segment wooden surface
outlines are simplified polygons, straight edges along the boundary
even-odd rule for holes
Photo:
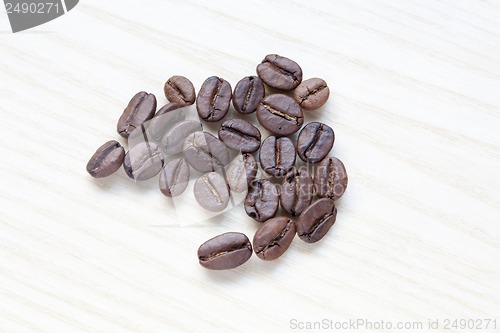
[[[292,321],[345,321],[357,319],[422,322],[424,331],[429,320],[496,318],[500,329],[500,1],[223,1],[83,0],[72,12],[52,22],[20,34],[11,34],[5,11],[0,13],[0,146],[1,204],[0,231],[0,332],[295,332]],[[268,52],[292,57],[303,67],[305,77],[323,77],[331,86],[331,98],[323,109],[306,115],[306,121],[318,119],[333,126],[337,139],[332,154],[344,160],[350,177],[348,191],[338,204],[338,219],[325,240],[312,246],[295,239],[287,254],[275,262],[263,262],[254,256],[247,264],[233,271],[213,272],[205,270],[197,263],[196,250],[203,241],[225,231],[242,231],[252,238],[258,224],[246,216],[241,205],[205,223],[180,226],[186,221],[172,216],[172,209],[153,183],[135,184],[121,171],[107,179],[95,181],[85,171],[85,164],[98,146],[110,139],[117,139],[116,122],[131,96],[142,89],[157,94],[160,105],[166,102],[162,92],[163,82],[174,73],[191,78],[197,90],[207,76],[220,75],[234,86],[241,77],[254,74],[256,66]]]

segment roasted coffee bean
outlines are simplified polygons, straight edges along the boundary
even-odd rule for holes
[[[320,122],[311,122],[302,129],[297,139],[297,152],[299,156],[304,162],[317,163],[327,156],[333,146],[335,137],[332,128]]]
[[[246,262],[252,255],[252,246],[247,236],[241,233],[233,232],[229,232],[217,236],[207,241],[200,246],[198,250],[198,256],[200,265],[208,269],[217,270],[231,269],[239,266]]]
[[[257,128],[247,121],[240,119],[230,119],[223,122],[218,132],[219,139],[226,144],[227,147],[234,150],[238,150],[244,153],[254,152],[259,149],[261,142],[261,133]]]
[[[123,138],[128,138],[132,131],[153,117],[155,113],[157,105],[156,98],[153,94],[149,94],[143,91],[136,94],[131,100],[118,121],[117,127],[117,131]]]
[[[201,87],[196,100],[196,106],[199,117],[205,121],[210,122],[216,122],[224,118],[227,113],[228,112],[232,95],[231,85],[225,80],[216,76],[212,76],[205,81]]]
[[[203,172],[214,171],[223,167],[230,162],[229,152],[226,146],[217,138],[211,134],[206,132],[194,132],[187,137],[184,144],[184,156],[191,166],[197,170]]]
[[[294,169],[287,174],[283,180],[280,196],[281,207],[286,211],[293,216],[297,216],[301,214],[303,210],[309,206],[311,202],[313,193],[313,182],[312,178],[304,167],[299,169]]]
[[[279,195],[276,186],[270,181],[266,179],[261,179],[251,183],[246,197],[244,201],[244,207],[247,215],[255,219],[256,221],[263,222],[275,216],[279,203]]]
[[[308,243],[314,243],[322,239],[326,234],[335,222],[337,213],[337,210],[332,199],[322,198],[311,204],[307,209],[303,211],[298,220],[296,225],[299,238]]]
[[[262,80],[256,76],[247,76],[239,81],[236,86],[232,97],[233,105],[236,111],[243,114],[249,114],[255,112],[260,101],[264,98],[265,94],[265,89],[264,84]]]
[[[114,140],[112,140],[107,142],[97,149],[87,164],[86,169],[87,171],[92,177],[99,178],[107,177],[115,172],[119,169],[123,162],[125,154],[125,150],[120,144],[120,143]]]
[[[262,144],[260,151],[260,162],[261,166],[266,173],[273,176],[278,177],[285,175],[295,164],[296,156],[295,146],[289,138],[283,137],[278,138],[274,136],[269,136]]]
[[[164,166],[160,173],[159,182],[160,191],[167,197],[175,197],[181,195],[185,190],[187,186],[189,181],[190,171],[189,165],[185,159],[179,158],[171,161]]]
[[[257,66],[257,75],[270,87],[282,90],[292,90],[300,84],[302,80],[302,70],[298,64],[292,60],[275,54],[271,54],[266,56],[262,63]]]
[[[182,76],[173,76],[166,81],[164,88],[164,92],[166,97],[169,102],[175,103],[181,105],[190,105],[194,103],[196,98],[195,90],[193,85],[190,80]]]
[[[294,98],[301,107],[306,110],[314,110],[319,108],[325,104],[328,99],[330,92],[328,87],[325,81],[319,78],[312,78],[302,82],[294,91]]]
[[[145,141],[146,142],[140,142],[126,153],[123,164],[126,174],[132,179],[139,181],[144,181],[154,177],[159,173],[163,166],[163,156],[157,144]]]
[[[258,166],[253,156],[249,154],[238,154],[228,166],[226,169],[226,178],[231,191],[238,193],[246,192],[249,184],[254,181],[258,170]]]
[[[253,240],[253,247],[256,254],[260,259],[267,260],[274,260],[281,256],[289,247],[296,233],[296,228],[294,223],[291,219],[284,217],[275,217],[264,222],[259,228],[255,234]]]
[[[147,129],[147,133],[149,138],[159,142],[166,133],[171,128],[182,121],[186,119],[185,108],[177,104],[173,103],[169,103],[160,109],[151,120],[146,123]]]
[[[274,94],[266,97],[261,101],[257,109],[257,118],[259,122],[265,129],[278,136],[287,136],[294,133],[300,129],[304,121],[303,112],[297,102],[289,96],[281,94]]]
[[[228,186],[224,178],[219,174],[215,172],[211,172],[205,174],[196,180],[194,187],[194,196],[200,206],[205,209],[212,212],[219,212],[223,210],[227,207],[229,200],[229,193]]]
[[[128,143],[129,147],[134,147],[137,143],[145,141],[152,141],[158,144],[167,131],[174,125],[184,120],[186,116],[183,108],[181,108],[176,104],[170,103],[160,109],[157,113],[151,120],[147,121],[132,131],[128,138]],[[168,109],[168,111],[164,110]]]
[[[170,128],[166,133],[161,140],[160,144],[166,156],[177,154],[182,152],[185,141],[188,136],[193,133],[202,130],[202,125],[199,121],[193,120],[186,120],[178,123]]]
[[[345,192],[348,182],[348,176],[343,163],[338,159],[334,157],[327,157],[317,166],[314,181],[317,197],[326,197],[335,200],[339,199]]]
[[[185,106],[180,104],[174,103],[168,103],[162,107],[155,113],[154,118],[170,112],[181,108]]]

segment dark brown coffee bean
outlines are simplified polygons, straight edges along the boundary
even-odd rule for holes
[[[311,203],[313,192],[313,182],[312,178],[304,167],[299,169],[294,169],[287,174],[283,180],[280,198],[281,207],[286,211],[293,216],[297,216],[301,214],[303,210],[307,208]]]
[[[181,105],[190,105],[194,103],[196,98],[195,90],[193,85],[190,80],[182,76],[173,76],[166,81],[164,88],[164,92],[166,97],[169,102],[175,103]]]
[[[217,138],[211,134],[206,132],[194,132],[187,137],[184,144],[184,156],[191,166],[197,170],[203,172],[214,171],[223,167],[230,162],[229,152],[226,146]]]
[[[270,87],[282,90],[292,90],[300,84],[302,80],[302,70],[298,64],[292,60],[275,54],[271,54],[266,56],[262,63],[257,66],[257,75]]]
[[[259,122],[265,129],[278,136],[287,136],[294,133],[300,129],[304,121],[302,109],[300,107],[297,102],[287,95],[279,94],[274,94],[266,97],[262,100],[257,109],[257,118]]]
[[[188,136],[193,133],[202,130],[202,125],[199,121],[193,120],[186,120],[178,123],[170,128],[166,133],[161,140],[160,145],[164,152],[165,156],[169,156],[177,154],[182,152],[185,141]]]
[[[200,246],[198,250],[198,256],[200,265],[208,269],[216,270],[233,269],[245,263],[252,256],[252,246],[247,236],[241,233],[233,232],[229,232],[217,236],[207,241]]]
[[[87,164],[86,169],[87,171],[92,177],[99,178],[107,177],[115,172],[119,169],[123,162],[125,154],[125,150],[120,144],[120,143],[114,140],[112,140],[107,142],[97,149]]]
[[[163,166],[163,156],[156,143],[145,141],[147,142],[140,142],[126,153],[123,164],[125,171],[130,178],[139,181],[144,181],[154,177],[159,173]]]
[[[261,166],[266,173],[273,176],[278,177],[285,175],[295,164],[296,156],[295,146],[289,138],[283,137],[278,138],[274,136],[269,136],[262,144],[260,151],[260,162]]]
[[[339,199],[344,193],[347,187],[348,181],[348,176],[343,163],[338,159],[334,157],[327,157],[319,164],[316,170],[314,181],[317,197],[326,197],[335,200]]]
[[[216,76],[212,76],[205,81],[201,87],[196,100],[196,106],[199,117],[205,121],[210,122],[215,122],[220,120],[225,117],[229,109],[232,93],[230,84],[225,80]]]
[[[247,215],[255,219],[256,221],[263,222],[275,216],[279,203],[279,195],[276,186],[270,181],[266,179],[261,179],[251,183],[246,197],[244,203],[244,207]]]
[[[211,172],[205,174],[198,179],[196,181],[194,185],[194,196],[200,206],[205,209],[211,212],[219,212],[223,210],[227,207],[229,200],[229,193],[228,186],[224,178],[219,174],[215,172]]]
[[[184,107],[185,106],[180,104],[174,103],[168,103],[162,107],[155,113],[154,117],[158,117],[164,114],[168,113],[172,111],[177,110]]]
[[[232,97],[233,105],[236,111],[243,114],[249,114],[255,112],[259,103],[263,99],[265,95],[265,91],[264,84],[262,80],[256,76],[247,76],[239,81],[236,86]]]
[[[302,82],[294,91],[294,98],[304,110],[314,110],[319,108],[325,104],[328,99],[330,92],[328,87],[325,81],[319,78],[312,78]]]
[[[181,195],[185,190],[188,184],[190,175],[190,171],[189,164],[184,159],[180,158],[178,159],[174,159],[164,166],[160,173],[159,182],[160,191],[167,197],[175,197]]]
[[[294,223],[291,219],[284,217],[275,217],[264,222],[259,228],[255,234],[253,240],[253,247],[256,254],[259,258],[268,261],[276,259],[286,252],[294,238],[296,233],[296,227]]]
[[[230,119],[223,122],[218,132],[219,139],[225,143],[227,147],[234,150],[238,150],[244,153],[256,152],[259,148],[261,143],[261,133],[257,128],[247,121],[240,119]]]
[[[319,122],[311,122],[304,127],[299,134],[297,141],[297,152],[299,156],[304,162],[317,163],[327,156],[333,146],[335,137],[332,129],[328,126]]]
[[[139,92],[132,98],[128,105],[125,109],[118,122],[117,127],[117,131],[123,138],[128,138],[130,134],[133,130],[141,125],[145,122],[153,117],[155,113],[157,104],[156,98],[153,94],[149,94],[145,92]]]
[[[231,191],[238,193],[246,192],[249,184],[254,181],[258,170],[258,166],[253,156],[249,154],[238,154],[228,166],[226,169],[226,178]]]
[[[335,222],[337,213],[337,210],[332,199],[322,198],[311,204],[307,209],[303,211],[298,220],[296,225],[299,238],[308,243],[314,243],[322,239],[326,234]]]

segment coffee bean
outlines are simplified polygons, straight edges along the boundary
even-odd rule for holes
[[[155,113],[157,104],[155,96],[142,91],[136,94],[131,100],[128,105],[125,109],[118,122],[117,127],[117,131],[123,138],[128,138],[130,134],[133,130],[141,125],[145,122],[153,117]]]
[[[158,144],[167,131],[174,125],[185,119],[186,116],[184,110],[174,103],[170,103],[160,109],[154,117],[133,130],[128,137],[128,141],[129,147],[134,147],[137,143],[145,141],[152,141]],[[165,109],[170,109],[167,113]],[[158,115],[161,110],[162,114]]]
[[[254,152],[259,149],[261,142],[261,133],[257,128],[247,121],[240,119],[230,119],[223,122],[218,132],[219,139],[225,143],[227,147],[234,150],[238,150],[244,153]]]
[[[216,122],[225,117],[229,109],[232,93],[230,84],[225,80],[216,76],[212,76],[205,81],[201,87],[196,100],[196,106],[199,117],[208,122]]]
[[[243,114],[249,114],[255,112],[259,103],[263,99],[265,95],[265,91],[264,84],[262,80],[256,76],[247,76],[239,81],[236,86],[232,97],[233,105],[236,111]]]
[[[149,138],[159,142],[168,130],[185,119],[186,118],[185,109],[181,106],[177,104],[173,103],[169,103],[160,109],[151,120],[146,123],[147,129],[147,133]]]
[[[308,243],[314,243],[320,240],[324,237],[336,220],[337,210],[332,199],[323,198],[316,201],[303,211],[298,220],[296,225],[299,238]]]
[[[337,201],[345,192],[348,182],[348,176],[344,164],[338,159],[334,157],[329,157],[320,162],[316,170],[314,181],[317,197],[326,197]]]
[[[311,203],[313,192],[313,182],[312,178],[304,167],[299,169],[294,169],[287,174],[283,180],[280,198],[281,207],[286,211],[293,216],[297,216],[301,214],[303,210],[307,208]]]
[[[274,94],[266,97],[261,101],[257,109],[257,118],[259,122],[265,129],[278,136],[287,136],[294,133],[300,129],[304,121],[302,109],[300,107],[297,102],[287,95],[279,94]]]
[[[194,196],[200,206],[205,209],[212,212],[219,212],[223,210],[227,207],[229,200],[229,193],[228,186],[224,178],[219,174],[215,172],[211,172],[205,174],[196,180],[194,187]]]
[[[255,219],[256,221],[263,222],[275,216],[279,203],[279,197],[277,188],[272,182],[266,179],[260,179],[262,180],[253,181],[250,185],[247,196],[244,201],[244,207],[247,215]]]
[[[196,98],[195,90],[193,85],[190,80],[182,76],[173,76],[166,81],[164,88],[164,92],[166,97],[169,102],[175,103],[181,105],[190,105],[194,103]]]
[[[325,81],[319,78],[312,78],[302,82],[294,91],[294,98],[304,110],[314,110],[319,108],[325,104],[328,99],[330,92],[328,87]]]
[[[200,246],[198,250],[198,256],[200,265],[208,269],[220,270],[236,268],[246,262],[252,256],[252,246],[247,236],[241,233],[233,232],[229,232],[217,236],[207,241]]]
[[[125,150],[120,144],[120,143],[114,140],[112,140],[107,142],[97,149],[87,164],[86,169],[87,171],[92,177],[99,178],[107,177],[115,172],[119,169],[123,162],[125,154]]]
[[[274,260],[281,256],[289,247],[296,233],[296,228],[294,223],[291,219],[284,217],[275,217],[264,222],[259,228],[255,234],[253,240],[253,247],[256,254],[259,258],[267,261]]]
[[[231,191],[238,193],[246,192],[249,184],[254,181],[258,170],[257,164],[253,156],[249,154],[238,154],[228,166],[226,169],[226,178]]]
[[[229,152],[224,143],[211,134],[206,132],[194,132],[187,137],[184,144],[184,156],[191,166],[195,169],[202,172],[214,171],[223,167],[230,162]]]
[[[170,112],[181,108],[185,106],[184,105],[175,103],[168,103],[162,107],[155,113],[154,118]]]
[[[160,191],[167,197],[175,197],[181,195],[185,190],[187,186],[189,181],[190,171],[189,165],[185,159],[180,158],[178,159],[174,159],[164,166],[160,173],[159,182]]]
[[[297,141],[297,152],[299,156],[304,162],[317,163],[321,161],[329,153],[333,146],[335,137],[332,128],[320,122],[311,122],[304,127],[299,134]]]
[[[278,138],[274,136],[269,136],[262,144],[260,151],[260,162],[261,166],[266,173],[273,176],[278,177],[285,175],[295,164],[296,156],[295,146],[289,138],[283,137]]]
[[[202,125],[199,121],[193,120],[186,120],[178,123],[168,130],[161,140],[160,145],[164,152],[166,156],[174,155],[182,152],[186,138],[191,134],[198,131],[202,131]]]
[[[298,64],[292,60],[275,54],[271,54],[266,56],[262,63],[257,66],[257,75],[270,87],[282,90],[292,90],[300,84],[302,80],[302,70]]]
[[[154,177],[159,173],[163,166],[163,156],[157,144],[145,141],[139,143],[128,151],[125,156],[123,164],[125,171],[130,178],[139,181],[144,181]]]

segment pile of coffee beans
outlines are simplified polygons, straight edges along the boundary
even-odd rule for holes
[[[201,173],[193,185],[194,196],[198,204],[208,212],[221,212],[227,207],[233,193],[245,193],[244,210],[248,216],[261,223],[251,242],[246,235],[236,232],[223,233],[205,242],[198,248],[198,260],[203,267],[216,270],[231,269],[244,264],[254,252],[261,260],[275,260],[288,249],[296,235],[306,243],[315,243],[322,239],[335,222],[337,213],[335,203],[345,192],[349,178],[341,160],[328,155],[334,144],[335,136],[332,127],[320,122],[311,122],[304,125],[306,114],[323,106],[329,97],[329,89],[325,81],[319,78],[303,79],[302,69],[294,60],[271,53],[257,66],[257,76],[247,76],[240,80],[233,90],[229,82],[215,75],[206,79],[197,95],[191,81],[181,76],[173,76],[164,84],[164,92],[169,103],[158,110],[156,96],[140,91],[130,101],[118,121],[117,132],[129,142],[128,152],[115,140],[108,141],[98,149],[87,164],[87,173],[96,178],[108,177],[122,166],[129,177],[137,181],[144,181],[159,175],[159,186],[161,193],[168,197],[179,197],[187,188],[190,177],[196,172]],[[206,123],[221,122],[217,137],[203,130],[201,121],[186,119],[185,107],[195,103],[199,119]],[[232,104],[237,113],[244,115],[255,113],[259,124],[272,134],[262,141],[260,129],[241,117],[224,120]],[[259,165],[267,177],[257,179]],[[266,86],[275,93],[266,95]],[[231,158],[233,152],[238,152],[237,157]]]

